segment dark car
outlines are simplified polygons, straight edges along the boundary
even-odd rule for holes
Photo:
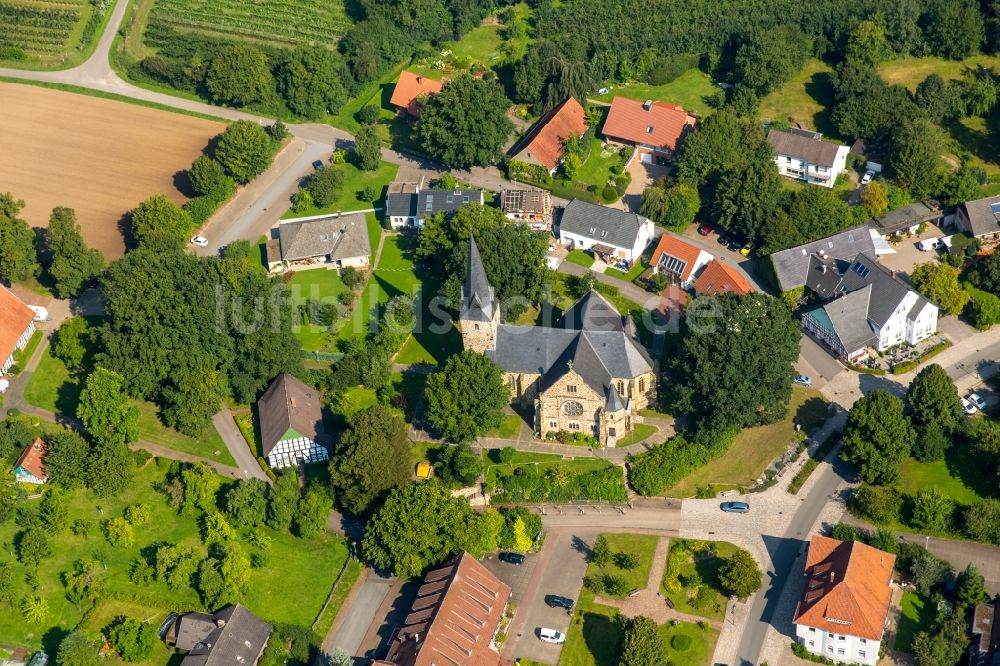
[[[311,165],[315,168],[313,169],[318,169],[323,168],[324,164],[321,160],[315,160]]]
[[[520,553],[510,552],[501,552],[498,557],[500,561],[516,565],[524,564],[525,559],[525,555]]]
[[[749,505],[745,502],[739,501],[731,501],[720,504],[720,509],[725,512],[744,513],[748,513],[750,509]]]
[[[703,236],[707,236],[711,234],[713,230],[713,225],[706,223],[699,226],[697,230],[699,234]]]
[[[574,601],[566,597],[555,595],[546,595],[544,598],[545,603],[550,607],[556,608],[557,607],[566,609],[568,611],[572,611],[574,605]]]
[[[718,236],[717,242],[721,245],[725,247],[730,243],[731,238],[727,233],[723,232]]]

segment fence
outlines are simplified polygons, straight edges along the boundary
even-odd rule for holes
[[[341,360],[345,354],[341,353],[336,353],[309,351],[301,350],[301,356],[302,358],[319,362],[320,361],[329,361],[333,362]]]

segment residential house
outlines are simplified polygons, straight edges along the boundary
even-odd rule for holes
[[[180,666],[256,666],[268,642],[273,627],[239,604],[228,606],[213,614],[194,612],[178,616],[168,628],[164,637],[166,642],[187,653]]]
[[[267,241],[266,250],[269,271],[281,270],[294,264],[297,271],[310,268],[347,268],[368,269],[371,250],[365,213],[358,212],[286,221],[280,223],[277,230],[278,238]]]
[[[669,233],[664,233],[660,238],[658,243],[652,254],[650,265],[654,274],[664,274],[672,284],[676,284],[683,289],[691,288],[699,272],[713,261],[714,257],[704,250]]]
[[[373,663],[385,666],[437,666],[441,665],[496,666],[500,663],[499,647],[494,643],[512,590],[467,552],[426,574],[402,626],[393,632],[386,657]]]
[[[665,102],[648,100],[644,102],[615,96],[602,129],[603,135],[610,141],[635,146],[642,162],[653,163],[655,157],[670,157],[676,150],[687,133],[693,129],[697,121],[680,106]]]
[[[916,233],[920,226],[928,223],[941,225],[944,219],[943,212],[938,208],[931,208],[919,201],[893,210],[873,219],[871,223],[872,227],[883,239],[900,232]]]
[[[534,433],[539,437],[562,431],[596,437],[604,445],[613,446],[643,419],[637,414],[651,403],[655,390],[656,382],[651,357],[639,342],[632,319],[624,319],[604,297],[593,291],[583,297],[565,312],[559,326],[520,326],[500,323],[500,304],[488,279],[476,243],[472,237],[466,280],[462,293],[460,320],[464,348],[488,355],[501,368],[513,402],[534,411]]]
[[[753,288],[744,276],[736,268],[714,258],[705,267],[695,281],[693,286],[695,291],[698,295],[721,295],[727,293],[735,293],[739,295],[746,295],[752,292]]]
[[[1000,616],[997,612],[998,604],[994,603],[978,604],[975,608],[972,620],[971,632],[973,640],[968,649],[968,666],[1000,666]]]
[[[505,189],[501,192],[500,207],[509,220],[526,224],[537,230],[547,230],[551,227],[552,215],[551,195],[547,190],[533,189]]]
[[[296,465],[325,461],[329,459],[328,438],[323,425],[320,397],[317,391],[289,373],[282,373],[273,382],[258,402],[258,407],[263,453],[271,467],[276,469]]]
[[[806,285],[825,303],[803,314],[802,328],[832,350],[837,357],[852,361],[864,355],[872,346],[879,352],[903,343],[913,345],[932,336],[937,330],[938,308],[866,254],[860,253],[850,262],[839,261],[819,253],[811,256]]]
[[[878,662],[881,642],[887,621],[891,595],[892,572],[896,557],[858,541],[842,541],[817,535],[810,542],[804,567],[806,583],[794,615],[795,637],[810,653],[825,657],[838,663],[874,665]]]
[[[403,70],[395,86],[389,103],[411,116],[418,117],[427,97],[435,95],[441,92],[444,82],[435,80],[409,71]]]
[[[554,173],[562,161],[564,142],[572,135],[580,138],[587,129],[584,109],[574,97],[569,97],[566,101],[546,113],[508,153],[511,159],[530,164],[543,166],[550,174]]]
[[[832,188],[837,178],[846,168],[846,163],[849,147],[822,140],[822,133],[792,128],[788,130],[779,130],[773,129],[768,132],[767,140],[775,151],[775,163],[782,176],[825,187]]]
[[[564,245],[585,250],[589,250],[610,260],[623,259],[630,263],[637,261],[647,247],[652,241],[655,231],[653,222],[637,214],[586,202],[579,199],[574,199],[565,206],[559,226],[558,235],[560,242]]]
[[[34,317],[35,313],[8,289],[0,285],[0,375],[7,372],[14,364],[14,353],[25,348],[35,331]]]
[[[465,205],[483,205],[484,197],[482,190],[457,188],[453,190],[435,189],[423,189],[419,183],[394,183],[389,186],[386,202],[386,215],[391,227],[395,229],[405,226],[413,226],[422,227],[426,219],[440,213],[452,213]]]
[[[829,237],[777,252],[771,255],[772,264],[781,291],[786,292],[806,286],[811,256],[820,252],[826,257],[837,260],[851,260],[859,253],[863,253],[873,258],[876,257],[876,249],[871,235],[867,226],[859,226],[838,233]]]
[[[16,482],[40,485],[47,483],[47,475],[45,470],[44,461],[47,450],[46,444],[40,437],[26,447],[16,462],[13,470]]]
[[[957,207],[955,221],[958,228],[975,237],[986,240],[995,240],[1000,238],[1000,196],[992,196],[963,203]]]

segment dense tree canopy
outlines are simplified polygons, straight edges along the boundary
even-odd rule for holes
[[[489,428],[499,427],[503,409],[509,402],[510,391],[504,382],[500,368],[491,360],[482,354],[467,350],[449,357],[444,368],[436,372],[428,378],[425,394],[426,404],[426,416],[430,424],[445,438],[453,442],[469,442]]]
[[[231,177],[238,183],[246,183],[265,171],[270,163],[274,149],[270,135],[261,125],[251,121],[239,120],[230,124],[222,134],[215,152],[215,157]]]
[[[87,377],[85,385],[80,394],[77,415],[90,437],[102,443],[127,444],[138,440],[138,409],[129,403],[123,387],[123,379],[120,374],[98,366]]]
[[[330,463],[330,477],[336,500],[346,509],[354,514],[363,513],[372,503],[393,488],[405,484],[409,479],[411,472],[409,461],[409,445],[406,426],[401,417],[385,406],[376,405],[355,414],[337,445]]]
[[[350,76],[342,59],[336,51],[320,46],[315,47],[300,47],[291,52],[279,65],[276,72],[276,79],[279,91],[292,111],[307,118],[320,119],[329,114],[336,114],[347,98],[348,90],[343,83],[350,80]]]
[[[358,166],[367,171],[373,171],[377,169],[381,161],[381,140],[374,126],[372,125],[363,125],[358,131],[355,136],[355,152],[358,162]]]
[[[907,399],[916,422],[922,424],[934,424],[948,432],[955,430],[963,417],[960,399],[954,384],[943,368],[937,364],[930,364],[921,369],[911,383],[907,391]]]
[[[188,212],[175,204],[163,195],[154,195],[141,203],[131,212],[132,234],[141,245],[154,244],[158,247],[180,247],[186,240],[192,231],[194,225]]]
[[[851,409],[845,431],[843,453],[845,458],[857,465],[862,479],[868,483],[887,484],[893,483],[898,477],[897,465],[909,454],[915,439],[915,433],[908,419],[903,412],[904,405],[900,399],[882,389],[877,389],[861,397]]]
[[[254,46],[241,44],[222,47],[211,61],[205,75],[205,85],[215,101],[238,106],[245,106],[262,101],[273,94],[274,84],[271,71],[266,54]]]
[[[954,316],[960,314],[969,300],[970,294],[959,285],[957,271],[949,265],[935,262],[916,265],[911,272],[910,280],[917,291],[939,306],[942,313]]]
[[[761,586],[762,573],[752,556],[747,550],[739,549],[725,561],[719,571],[719,581],[727,592],[741,598],[745,598],[757,591]]]
[[[659,629],[655,621],[645,616],[637,616],[626,621],[625,631],[619,661],[619,666],[659,666],[664,663],[664,644],[659,634]]]
[[[80,227],[76,222],[75,211],[69,208],[57,207],[52,212],[46,237],[47,253],[47,270],[53,285],[53,291],[60,299],[77,296],[84,285],[97,276],[103,265],[103,257],[99,250],[87,248],[80,232]]]
[[[0,280],[14,282],[26,279],[34,273],[36,259],[37,259],[33,232],[26,222],[18,217],[25,204],[24,200],[15,200],[10,193],[2,193],[0,197]]]

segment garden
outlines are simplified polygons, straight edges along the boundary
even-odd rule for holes
[[[600,500],[622,502],[627,499],[623,469],[609,462],[595,458],[565,459],[560,455],[518,452],[511,449],[494,449],[489,451],[486,463],[485,476],[487,488],[497,504],[584,500]]]
[[[532,184],[551,191],[553,195],[567,199],[577,198],[594,203],[610,204],[622,198],[631,181],[631,174],[624,169],[632,157],[634,148],[611,144],[595,137],[591,130],[580,139],[579,166],[571,173],[563,166],[554,177],[543,167],[514,160],[507,161],[508,179]]]
[[[724,92],[709,76],[694,66],[685,71],[669,82],[657,85],[646,83],[634,83],[610,86],[608,93],[591,96],[592,99],[610,103],[617,96],[640,100],[662,101],[682,106],[686,111],[694,113],[703,118],[711,114],[715,109],[709,102]]]
[[[340,173],[340,177],[330,199],[322,201],[322,205],[317,204],[311,196],[306,200],[302,200],[302,193],[309,191],[308,185],[293,197],[293,206],[281,218],[288,219],[371,209],[384,198],[387,186],[395,180],[399,165],[381,161],[375,171],[367,171],[360,168],[348,157],[342,154],[335,161],[323,168],[331,168]],[[376,216],[371,214],[376,233],[372,234],[373,228],[369,225],[369,234],[373,249],[377,247],[379,224]]]
[[[727,542],[712,542],[677,539],[672,541],[664,574],[661,592],[672,601],[677,611],[714,620],[723,620],[728,594],[719,578],[719,572],[726,561],[741,549]]]
[[[933,626],[936,614],[934,605],[931,600],[913,590],[906,590],[901,597],[899,618],[897,623],[895,640],[893,647],[896,651],[909,653],[913,652],[912,644],[915,637],[920,631],[928,631]]]

